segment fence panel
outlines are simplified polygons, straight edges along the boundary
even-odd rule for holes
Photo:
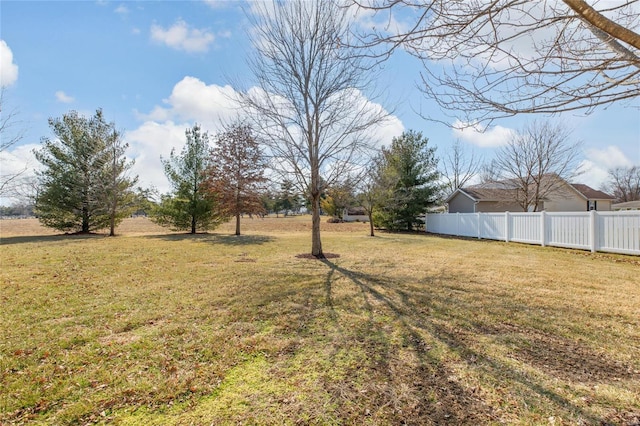
[[[509,238],[510,241],[533,244],[542,244],[541,229],[541,221],[539,213],[513,213],[508,215],[510,235]]]
[[[458,214],[457,222],[458,230],[458,235],[462,236],[471,237],[478,237],[478,214],[472,213],[467,213],[465,214]]]
[[[504,213],[477,213],[481,216],[480,225],[480,238],[498,240],[505,240],[506,238],[505,230],[506,224],[506,217]]]
[[[553,246],[580,249],[591,250],[590,227],[591,218],[589,212],[553,212],[546,214],[547,218],[547,244]]]
[[[640,211],[608,212],[552,212],[516,213],[428,214],[426,228],[427,232],[535,244],[596,251],[601,251],[625,254],[640,255]]]
[[[597,217],[597,227],[599,230],[597,243],[599,250],[604,251],[626,254],[640,254],[640,214],[633,214],[636,212],[623,211],[625,212],[604,212]]]

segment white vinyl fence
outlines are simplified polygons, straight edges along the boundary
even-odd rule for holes
[[[585,212],[479,213],[427,214],[426,231],[432,233],[489,239],[578,249],[636,255],[640,255],[640,211],[601,212],[600,211]]]

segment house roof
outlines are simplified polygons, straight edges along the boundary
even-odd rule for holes
[[[365,215],[367,215],[366,209],[363,207],[359,206],[357,207],[350,207],[346,209],[346,214],[350,216]]]
[[[513,200],[514,196],[514,189],[487,188],[475,187],[471,187],[469,188],[461,188],[461,192],[467,193],[466,194],[475,201],[509,201]]]
[[[587,185],[583,184],[577,184],[575,183],[570,185],[574,188],[586,198],[590,200],[613,200],[614,197],[601,191],[593,189]]]
[[[517,183],[513,178],[508,180],[496,181],[485,184],[470,186],[472,187],[459,188],[448,197],[444,202],[449,202],[456,194],[461,193],[475,201],[512,201],[514,198],[514,191],[517,191]],[[575,183],[577,184],[567,184],[569,188],[573,189],[581,196],[588,200],[613,200],[614,197],[601,191],[593,189],[587,185]],[[545,175],[546,179],[555,178],[567,183],[556,175]]]

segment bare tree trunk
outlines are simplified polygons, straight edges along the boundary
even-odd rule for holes
[[[109,236],[115,236],[115,227],[116,211],[115,207],[114,207],[111,212],[110,219],[110,231]]]
[[[373,237],[375,236],[374,231],[374,227],[372,215],[372,211],[369,211],[368,213],[370,228],[370,236]]]
[[[89,215],[88,210],[86,206],[83,206],[82,219],[82,233],[88,233],[90,228],[89,227],[90,223],[89,222]]]
[[[311,254],[317,258],[324,258],[322,247],[320,229],[320,190],[313,190],[311,194],[312,202],[312,249]]]
[[[197,233],[196,232],[196,219],[195,215],[192,215],[191,225],[191,229],[190,233],[193,234]]]
[[[240,213],[236,213],[236,220],[235,235],[241,235],[240,228]]]

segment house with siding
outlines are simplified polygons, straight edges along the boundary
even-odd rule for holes
[[[517,200],[522,191],[515,186],[512,181],[501,181],[486,185],[479,185],[456,189],[445,201],[449,213],[502,212],[506,211],[515,212],[524,210]],[[563,180],[558,180],[552,191],[542,198],[538,207],[539,211],[557,212],[586,211],[594,210],[603,211],[611,211],[614,197],[583,184],[571,184]]]

